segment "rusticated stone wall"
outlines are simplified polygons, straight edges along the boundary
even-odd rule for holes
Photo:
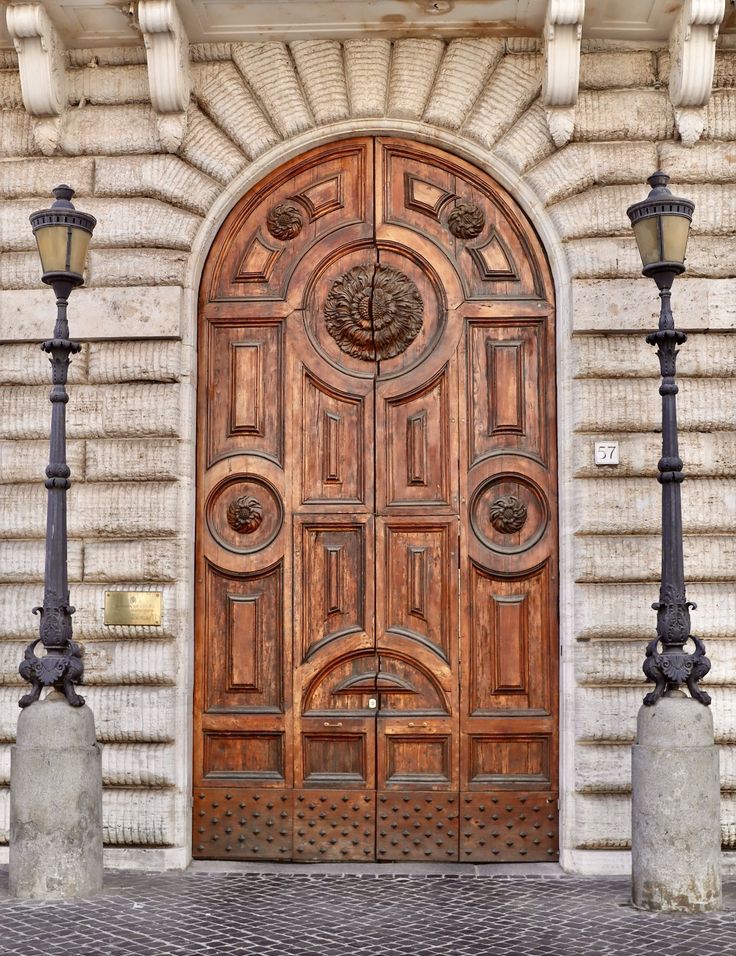
[[[517,194],[544,238],[557,275],[560,312],[558,384],[560,396],[563,713],[563,862],[573,868],[600,870],[608,858],[585,851],[625,849],[629,838],[629,749],[640,699],[642,648],[653,632],[659,553],[657,361],[641,335],[656,324],[656,289],[639,275],[639,262],[624,209],[645,195],[644,178],[659,165],[671,174],[674,188],[697,202],[687,276],[677,282],[673,303],[679,325],[693,332],[680,358],[686,567],[696,632],[705,638],[714,666],[710,682],[718,742],[722,743],[723,845],[736,848],[736,387],[736,52],[719,51],[703,140],[690,150],[677,143],[666,87],[669,65],[666,50],[622,50],[601,42],[583,52],[574,141],[559,151],[549,135],[539,97],[542,63],[537,41],[488,39],[317,41],[192,47],[193,92],[185,138],[176,155],[164,154],[148,95],[144,49],[70,51],[69,98],[56,156],[43,158],[33,142],[33,119],[24,112],[13,53],[0,60],[0,341],[0,474],[0,838],[7,840],[9,756],[21,690],[16,670],[24,645],[36,635],[32,608],[42,593],[45,467],[49,416],[46,357],[36,348],[54,320],[51,294],[40,286],[27,214],[45,204],[51,186],[66,180],[76,188],[79,206],[99,217],[85,288],[74,293],[69,310],[73,334],[87,343],[72,364],[68,426],[73,486],[70,496],[70,576],[77,637],[85,644],[88,688],[103,749],[105,839],[109,846],[130,848],[109,858],[130,865],[181,865],[187,861],[190,743],[194,401],[196,283],[208,240],[242,191],[296,148],[337,135],[386,130],[435,140],[486,167]],[[163,590],[164,623],[162,628],[112,628],[102,625],[103,591],[110,586]],[[593,466],[593,442],[611,438],[621,441],[621,465],[606,470]]]

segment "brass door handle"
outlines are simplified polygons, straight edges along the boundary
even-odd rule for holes
[[[342,726],[342,722],[330,723],[332,722],[326,721],[322,724],[326,727],[340,727]]]
[[[412,721],[408,723],[408,727],[428,727],[429,723],[425,721],[426,722],[420,722],[416,723]]]

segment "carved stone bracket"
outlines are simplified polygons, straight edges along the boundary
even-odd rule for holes
[[[575,107],[578,94],[582,25],[585,9],[585,0],[548,0],[548,4],[544,30],[544,68],[542,84],[542,99],[551,136],[558,147],[564,146],[573,136]]]
[[[143,35],[147,58],[149,83],[152,106],[159,114],[158,126],[162,147],[168,152],[174,152],[179,148],[186,131],[186,111],[188,107],[191,87],[189,67],[189,50],[188,39],[174,0],[138,0],[138,20]]]
[[[59,143],[63,113],[67,105],[66,82],[66,67],[64,45],[42,5],[38,2],[8,6],[6,13],[6,23],[18,56],[21,87],[25,109],[32,117],[39,117],[34,124],[34,138],[36,145],[44,155],[53,155]]]
[[[676,20],[670,35],[670,51],[671,59],[669,83],[669,91],[679,134],[684,145],[691,146],[701,137],[705,121],[705,108],[711,95],[715,58],[715,49],[720,25],[725,13],[725,0],[686,0]]]

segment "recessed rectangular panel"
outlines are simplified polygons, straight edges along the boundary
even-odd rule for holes
[[[460,806],[463,824],[460,835],[460,861],[480,863],[501,862],[554,862],[559,857],[557,793],[553,791],[541,792],[511,791],[507,789],[480,793],[476,792],[461,793]]]
[[[376,852],[378,861],[395,861],[448,862],[457,861],[459,836],[462,822],[460,815],[460,797],[457,791],[430,790],[426,791],[382,791],[378,790]]]
[[[452,743],[449,735],[429,734],[387,734],[384,738],[385,756],[385,781],[379,781],[379,786],[398,787],[409,785],[423,786],[450,785],[452,776],[451,769],[451,755]]]
[[[256,596],[245,597],[228,594],[227,598],[229,615],[227,631],[231,687],[247,690],[257,690],[261,683],[259,651],[259,638],[262,632],[262,624],[258,615],[258,600]]]
[[[378,479],[385,481],[385,502],[381,502],[379,493],[379,507],[408,507],[428,504],[450,506],[453,500],[452,457],[456,432],[450,407],[450,385],[448,369],[444,369],[432,382],[407,395],[385,399],[383,405],[383,436],[379,438],[379,449],[383,447],[384,465],[378,468]]]
[[[374,861],[375,855],[376,791],[318,789],[299,789],[294,792],[293,860],[300,862],[343,862],[350,861],[359,862]]]
[[[265,573],[241,576],[228,574],[208,565],[206,571],[206,604],[203,672],[205,685],[205,711],[210,713],[247,712],[279,713],[283,706],[283,658],[282,569],[280,565]]]
[[[296,638],[303,661],[318,647],[352,633],[361,633],[366,627],[366,528],[364,524],[348,519],[343,522],[321,522],[317,520],[303,519],[295,523],[295,562],[299,585],[295,600],[298,604],[296,611]]]
[[[545,462],[547,454],[545,431],[545,393],[547,382],[547,370],[542,341],[543,323],[535,318],[492,322],[471,319],[468,328],[467,358],[469,454],[471,465],[491,454],[507,451],[521,452]]]
[[[208,342],[210,397],[207,407],[207,467],[222,456],[234,453],[254,453],[264,455],[282,464],[284,427],[283,416],[283,339],[281,322],[237,326],[210,324],[208,328]]]
[[[450,647],[455,637],[453,631],[455,617],[452,610],[456,596],[458,524],[455,518],[434,521],[424,518],[387,520],[383,528],[383,553],[379,554],[378,583],[384,615],[380,623],[384,632],[401,634],[425,647],[429,647],[447,661],[450,657]]]
[[[470,765],[469,776],[471,786],[481,786],[493,789],[506,786],[524,789],[536,786],[545,789],[550,788],[551,736],[543,734],[509,735],[473,734],[470,739]]]
[[[299,431],[301,436],[301,469],[302,483],[300,500],[302,504],[330,503],[363,503],[365,495],[364,461],[366,448],[364,399],[361,395],[347,396],[339,393],[303,369],[301,406],[302,418]]]
[[[491,574],[471,565],[469,586],[470,658],[467,670],[470,682],[469,709],[471,714],[518,713],[547,714],[551,705],[550,680],[550,649],[547,636],[549,572],[546,566],[525,577],[494,579]]]
[[[283,735],[279,733],[249,733],[204,731],[204,778],[279,780],[284,779],[283,752]]]
[[[364,734],[344,734],[326,731],[325,733],[303,733],[302,738],[304,778],[305,785],[328,785],[343,786],[366,783],[367,774],[366,761],[366,740]]]

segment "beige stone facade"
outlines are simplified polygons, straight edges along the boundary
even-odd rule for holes
[[[642,334],[656,326],[657,300],[653,283],[643,278],[625,209],[645,194],[644,180],[657,167],[671,174],[673,190],[696,201],[687,274],[675,284],[673,306],[679,326],[692,333],[679,359],[681,451],[689,481],[683,486],[686,570],[695,632],[703,637],[714,666],[708,681],[721,755],[723,843],[736,850],[736,337],[736,52],[720,48],[700,140],[689,149],[679,141],[668,85],[671,67],[666,47],[583,41],[572,141],[557,147],[541,99],[543,55],[537,39],[486,37],[443,39],[421,37],[191,45],[191,97],[183,139],[173,151],[152,107],[144,47],[72,49],[57,143],[48,146],[24,107],[16,55],[7,51],[0,67],[0,525],[0,841],[7,841],[9,760],[22,685],[16,668],[38,625],[30,611],[42,595],[48,410],[47,357],[37,348],[53,320],[52,294],[40,285],[28,214],[46,203],[51,186],[66,180],[77,190],[76,204],[98,218],[85,286],[70,298],[71,334],[85,344],[71,366],[68,432],[71,473],[69,562],[76,637],[85,644],[87,689],[103,750],[105,840],[111,865],[186,866],[190,851],[196,313],[198,283],[206,252],[227,212],[251,185],[288,158],[316,144],[359,133],[395,133],[443,146],[488,171],[514,195],[538,230],[553,269],[558,303],[562,805],[562,865],[595,873],[625,869],[629,834],[629,749],[642,693],[642,648],[653,632],[659,570],[658,365]],[[125,629],[103,625],[104,591],[122,587],[163,591],[163,627]],[[593,464],[593,444],[605,438],[620,441],[621,465],[602,469]]]

